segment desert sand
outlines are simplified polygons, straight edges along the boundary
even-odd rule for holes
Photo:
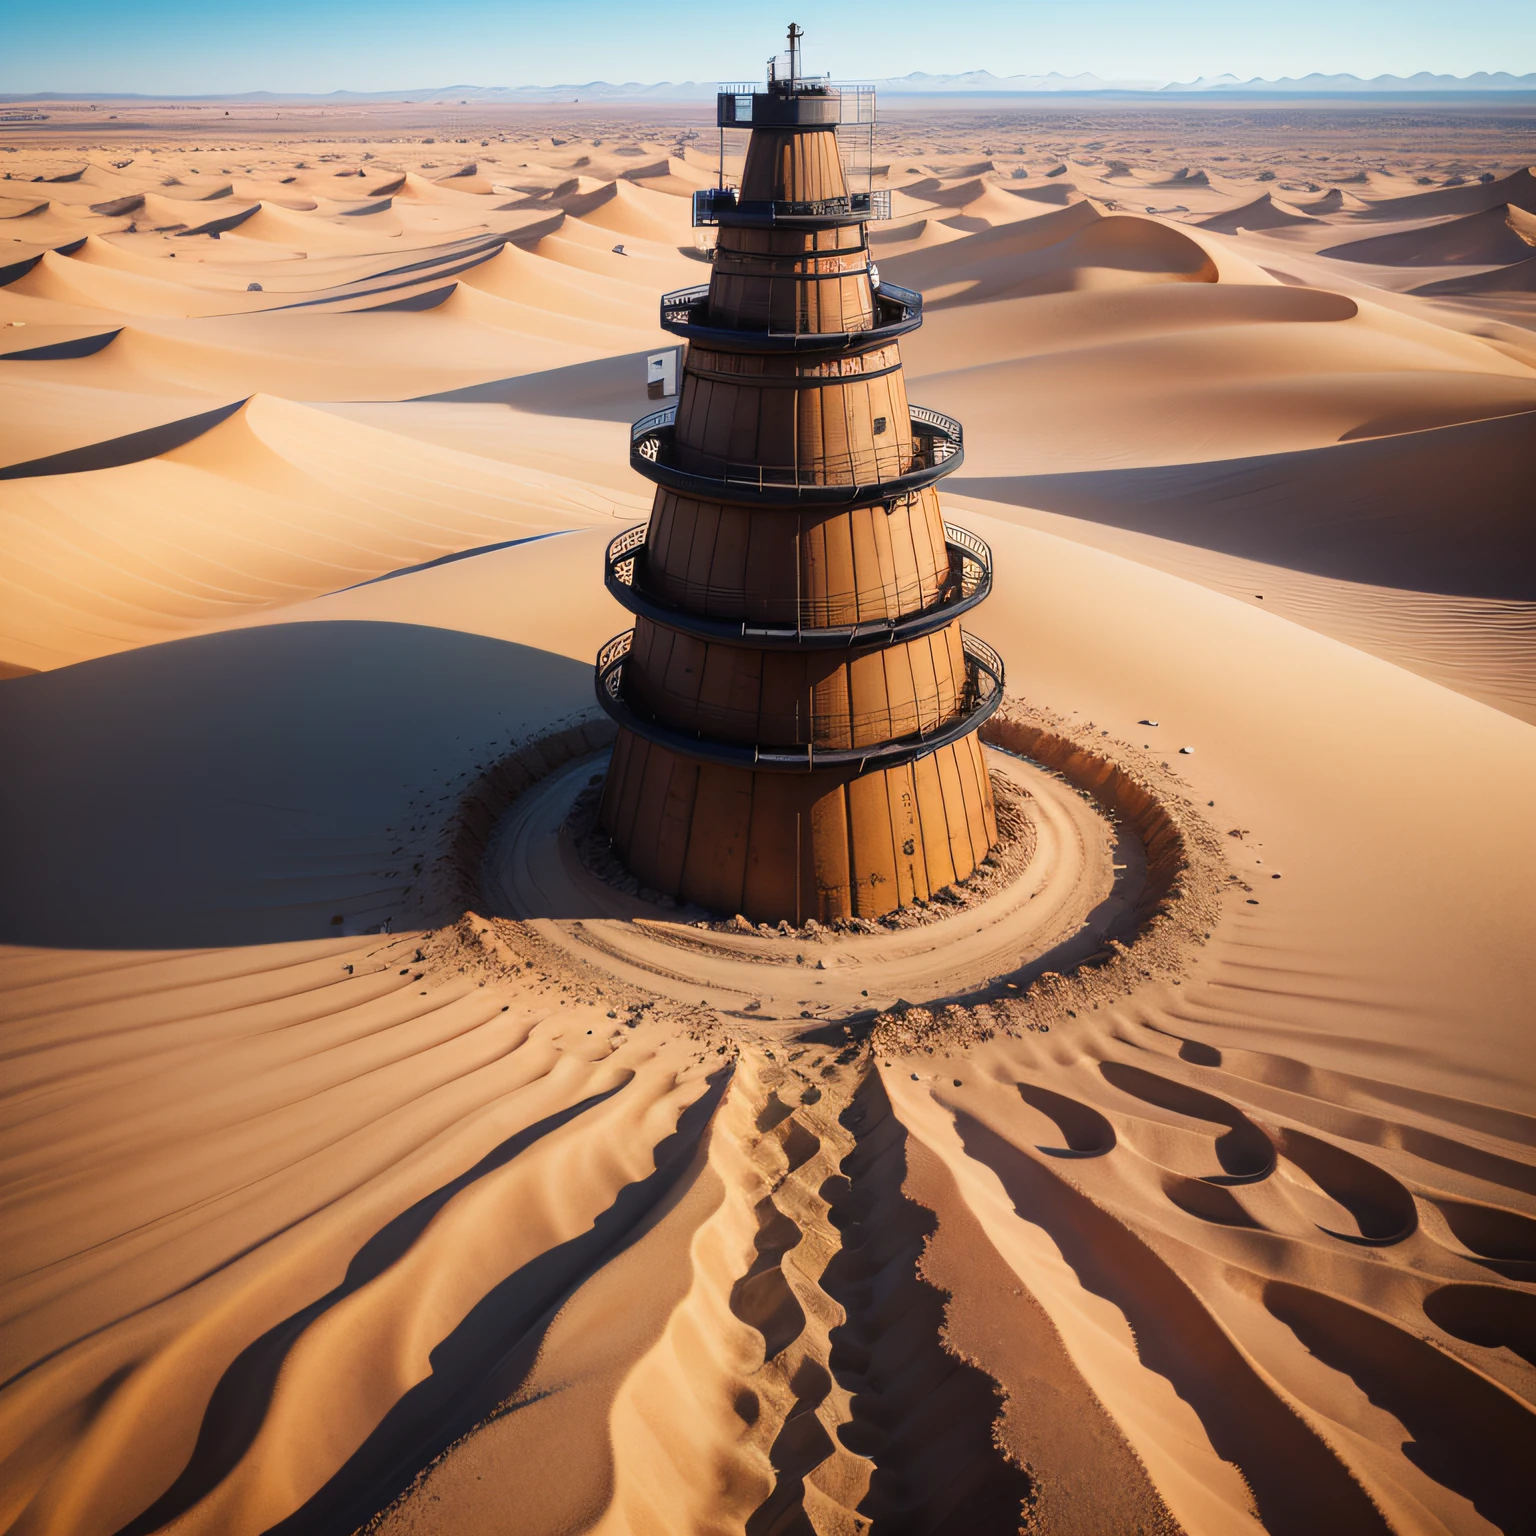
[[[0,1529],[30,1536],[264,1532],[1486,1533],[1530,1531],[1536,1438],[1536,806],[1536,136],[1521,116],[1380,108],[940,110],[890,114],[875,148],[895,217],[872,231],[882,277],[925,292],[925,327],[903,343],[913,398],[964,421],[965,467],[941,485],[946,515],[992,545],[996,587],[976,626],[1006,659],[1010,704],[987,731],[996,773],[1019,807],[1013,848],[983,884],[904,923],[776,933],[661,907],[590,866],[567,814],[604,770],[591,662],[625,617],[601,585],[603,547],[651,504],[626,459],[662,293],[708,278],[687,197],[715,179],[713,132],[694,108],[80,106],[0,127],[0,1017]]]

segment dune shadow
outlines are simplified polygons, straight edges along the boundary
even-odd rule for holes
[[[169,642],[9,681],[0,697],[0,844],[7,850],[0,878],[0,942],[63,948],[185,948],[279,942],[360,932],[394,917],[437,856],[439,829],[475,775],[514,746],[591,706],[591,666],[536,648],[458,631],[396,623],[310,622],[256,627]]]
[[[839,1386],[848,1394],[848,1419],[835,1431],[844,1448],[872,1463],[868,1486],[855,1508],[870,1536],[1015,1532],[1035,1490],[1033,1476],[1004,1453],[995,1432],[1001,1405],[996,1381],[945,1339],[948,1294],[924,1273],[923,1263],[939,1228],[938,1216],[911,1194],[913,1143],[877,1075],[870,1074],[840,1119],[855,1143],[820,1191],[842,1243],[827,1264],[820,1284],[843,1313],[829,1330],[828,1368]],[[755,1535],[809,1531],[802,1503],[796,1520],[793,1506],[751,1527]],[[789,1439],[798,1423],[792,1415],[780,1439]]]
[[[1504,1533],[1531,1531],[1529,1476],[1518,1469],[1529,1464],[1536,1437],[1536,1417],[1519,1399],[1430,1342],[1383,1317],[1327,1293],[1275,1279],[1265,1286],[1264,1303],[1272,1315],[1287,1325],[1315,1358],[1350,1378],[1369,1401],[1397,1417],[1408,1434],[1402,1453],[1429,1477],[1465,1497],[1484,1518]],[[1466,1324],[1460,1315],[1447,1319],[1430,1314],[1436,1322]],[[1457,1310],[1441,1300],[1440,1312]]]
[[[1223,1173],[1206,1176],[1209,1183],[1251,1183],[1267,1177],[1276,1167],[1276,1151],[1266,1134],[1231,1103],[1192,1086],[1123,1062],[1101,1061],[1099,1071],[1108,1082],[1131,1097],[1181,1116],[1227,1127],[1214,1141],[1214,1150]]]
[[[946,482],[953,493],[1040,509],[1325,577],[1443,595],[1526,601],[1536,599],[1536,529],[1529,516],[1530,487],[1536,474],[1536,413],[1529,412],[1350,441],[1323,448],[1222,461],[1068,473],[989,477],[961,474]],[[1393,432],[1389,422],[1374,430]]]
[[[123,327],[117,327],[79,336],[63,341],[6,351],[0,354],[0,359],[7,362],[28,361],[50,361],[73,360],[93,355],[103,350],[120,335]]]
[[[1369,1245],[1385,1245],[1403,1241],[1418,1228],[1417,1208],[1410,1190],[1384,1169],[1342,1147],[1289,1126],[1281,1132],[1281,1151],[1356,1222],[1357,1232],[1342,1231],[1322,1225],[1320,1229],[1345,1241]]]
[[[419,1473],[461,1437],[528,1403],[521,1393],[545,1335],[558,1310],[583,1282],[639,1239],[649,1229],[692,1162],[730,1081],[730,1068],[713,1073],[706,1091],[680,1114],[675,1130],[656,1145],[653,1172],[621,1189],[585,1232],[553,1247],[492,1287],[430,1352],[431,1373],[396,1401],[364,1442],[317,1492],[292,1514],[268,1528],[267,1536],[328,1536],[364,1525],[407,1489]]]
[[[640,386],[644,376],[645,353],[632,353],[539,371],[418,397],[422,402],[500,403],[528,413],[596,420],[631,422],[646,414],[646,401]]]
[[[224,1371],[209,1400],[190,1460],[176,1481],[156,1502],[121,1529],[116,1536],[144,1536],[177,1518],[213,1490],[237,1465],[257,1436],[277,1385],[282,1366],[304,1331],[349,1296],[384,1273],[410,1250],[440,1210],[458,1193],[507,1164],[546,1135],[621,1091],[615,1088],[573,1104],[509,1137],[463,1174],[436,1189],[385,1224],[354,1255],[341,1282],[329,1292],[273,1326],[241,1352]]]
[[[1502,1207],[1442,1196],[1430,1199],[1429,1203],[1436,1207],[1456,1240],[1463,1245],[1480,1265],[1508,1278],[1527,1282],[1536,1281],[1536,1219]]]
[[[1165,1378],[1198,1416],[1217,1455],[1237,1466],[1251,1489],[1264,1529],[1280,1536],[1384,1534],[1388,1526],[1324,1440],[1317,1437],[1260,1376],[1209,1311],[1200,1296],[1131,1227],[1080,1189],[970,1115],[957,1111],[954,1123],[968,1155],[993,1169],[1019,1216],[1047,1231],[1085,1290],[1114,1303],[1132,1329],[1141,1364]]]
[[[1015,1085],[1021,1097],[1055,1124],[1065,1144],[1060,1148],[1040,1146],[1036,1150],[1054,1157],[1093,1157],[1105,1155],[1117,1145],[1114,1128],[1107,1118],[1086,1103],[1055,1092],[1040,1085],[1020,1082]]]
[[[1509,1287],[1473,1284],[1453,1284],[1440,1287],[1425,1298],[1423,1306],[1426,1315],[1446,1332],[1465,1341],[1490,1349],[1506,1348],[1532,1366],[1536,1366],[1536,1295]]]
[[[0,467],[0,480],[29,478],[80,473],[123,466],[165,454],[194,440],[230,417],[247,402],[243,399],[219,407],[152,427],[39,458]]]

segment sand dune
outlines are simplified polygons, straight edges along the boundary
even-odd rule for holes
[[[1241,229],[1267,229],[1313,223],[1313,217],[1296,206],[1279,201],[1265,193],[1253,201],[1240,207],[1210,216],[1199,221],[1199,227],[1216,230],[1226,233],[1235,233]]]
[[[972,178],[953,184],[945,184],[932,180],[913,184],[894,196],[893,203],[897,215],[920,208],[933,213],[934,220],[949,229],[964,233],[973,233],[1004,223],[1010,223],[1036,214],[1038,209],[991,181]]]
[[[685,187],[692,189],[714,184],[710,171],[698,167],[674,155],[667,155],[657,160],[623,169],[620,173],[623,179],[644,183],[652,190],[665,190],[678,192]]]
[[[308,261],[308,253],[297,243],[285,250],[239,236],[210,241],[206,246],[180,247],[176,260],[189,262],[189,266],[172,269],[166,265],[166,257],[153,241],[109,240],[93,233],[68,254],[72,260],[158,278],[174,273],[178,282],[192,286],[212,286],[223,280],[228,284],[238,281],[238,275],[213,274],[196,268],[213,265]],[[305,267],[306,276],[315,269]]]
[[[1216,266],[1207,251],[1180,231],[1134,217],[1102,214],[1087,200],[1062,211],[976,233],[961,245],[896,257],[887,262],[888,274],[896,281],[926,289],[930,305],[967,304],[1075,289],[1121,288],[1149,283],[1216,281]]]
[[[1432,226],[1350,242],[1323,250],[1322,254],[1335,259],[1391,265],[1433,266],[1506,264],[1527,259],[1536,248],[1536,216],[1512,205],[1502,205]]]
[[[1308,202],[1293,200],[1292,205],[1302,212],[1312,216],[1341,212],[1357,212],[1371,206],[1363,200],[1351,193],[1347,193],[1337,186],[1331,188],[1320,197]]]
[[[1414,289],[1415,293],[1425,295],[1529,294],[1536,291],[1536,255],[1514,260],[1494,270],[1469,276],[1437,280]]]
[[[567,212],[587,224],[619,234],[662,243],[680,244],[689,239],[689,216],[686,206],[676,199],[650,189],[648,185],[616,181],[591,194],[561,200]]]
[[[231,418],[182,446],[122,467],[10,481],[0,493],[12,562],[5,579],[10,592],[0,654],[28,665],[52,665],[210,627],[257,608],[348,585],[452,551],[579,525],[611,514],[612,503],[563,478],[523,467],[515,471],[348,424],[284,401],[258,395]],[[152,505],[153,519],[133,509]]]
[[[978,178],[996,172],[998,168],[992,159],[983,159],[959,165],[947,165],[937,168],[937,173],[949,178],[959,177],[968,178]]]
[[[600,319],[610,323],[649,328],[653,321],[653,307],[640,286],[592,274],[576,278],[565,265],[552,264],[508,245],[462,274],[464,284],[543,310],[576,318]]]
[[[224,293],[202,294],[175,280],[104,268],[92,262],[80,263],[51,250],[26,274],[8,286],[21,294],[68,305],[95,308],[114,314],[187,317],[266,308],[265,301],[253,295]]]
[[[888,226],[870,235],[871,244],[884,257],[899,255],[964,238],[969,231],[955,227],[952,222],[929,218],[919,218]]]
[[[609,184],[600,178],[583,174],[572,177],[566,176],[559,171],[536,168],[550,179],[550,185],[524,181],[525,169],[519,168],[519,185],[514,189],[530,200],[544,200],[557,203],[563,199],[575,196],[584,197],[604,189]],[[534,171],[534,167],[527,167],[526,171]]]
[[[978,175],[952,183],[947,183],[937,177],[931,177],[903,186],[901,190],[904,196],[917,199],[935,206],[961,208],[975,200],[994,184],[983,181]]]
[[[52,124],[0,202],[0,1048],[8,1069],[0,1109],[0,1528],[21,1533],[920,1531],[1485,1534],[1525,1529],[1535,1420],[1536,1100],[1528,1041],[1536,622],[1530,518],[1536,374],[1524,347],[1530,172],[1405,194],[1425,169],[1384,152],[1267,148],[1265,179],[1195,113],[1182,144],[1089,112],[1072,129],[923,114],[881,126],[899,220],[872,231],[884,278],[924,290],[926,325],[902,341],[912,398],[962,418],[967,453],[944,510],[991,545],[994,589],[978,628],[1006,660],[1011,698],[987,729],[1028,850],[993,898],[871,933],[716,931],[601,881],[562,826],[612,740],[592,705],[592,656],[627,621],[600,578],[604,545],[650,506],[626,456],[662,290],[705,281],[685,198],[714,162],[671,121],[604,107],[595,119],[365,144],[181,128],[107,166]],[[1179,214],[1108,210],[1134,184],[1178,189]]]
[[[892,276],[928,281],[918,262],[950,262],[960,296],[934,306],[932,318],[907,347],[914,388],[959,418],[988,424],[967,455],[967,473],[987,475],[1200,461],[1218,440],[1225,448],[1216,458],[1306,449],[1355,437],[1384,435],[1530,410],[1536,405],[1536,372],[1478,341],[1379,306],[1313,290],[1285,288],[1250,268],[1265,285],[1214,281],[1215,261],[1182,232],[1135,218],[1111,217],[1086,226],[1086,237],[1102,226],[1156,228],[1167,240],[1143,248],[1133,259],[1146,265],[1125,275],[1112,308],[1058,259],[1076,259],[1076,239],[1042,247],[1027,259],[1040,264],[1039,299],[1001,298],[979,309],[968,298],[991,274],[984,263],[973,269],[952,257],[1008,237],[1022,239],[1044,221],[968,238],[965,244],[891,261]],[[1147,271],[1165,251],[1176,270],[1168,277]],[[1219,259],[1242,272],[1243,259],[1225,253]],[[1212,412],[1219,412],[1220,437],[1211,432]],[[1197,256],[1208,265],[1189,273]]]
[[[1536,173],[1528,166],[1493,180],[1373,201],[1365,217],[1374,220],[1419,220],[1477,213],[1507,205],[1536,214]]]
[[[1160,537],[1346,580],[1392,586],[1405,590],[1536,602],[1536,584],[1523,558],[1529,536],[1525,486],[1536,459],[1531,437],[1536,415],[1529,411],[1425,431],[1408,431],[1292,454],[1157,469],[1103,470],[1006,480],[966,476],[956,489],[1137,529]],[[1454,523],[1446,521],[1442,508],[1453,499],[1459,509]]]
[[[1054,181],[1037,187],[1027,187],[1012,189],[1014,195],[1027,200],[1058,206],[1064,206],[1081,199],[1083,195],[1074,182]]]
[[[692,248],[667,240],[664,231],[655,238],[642,232],[647,226],[645,218],[631,219],[631,214],[647,212],[620,205],[610,210],[611,227],[589,217],[575,217],[530,247],[535,254],[549,261],[603,278],[611,278],[650,292],[694,285],[708,270],[683,254]],[[632,223],[642,231],[638,234],[628,232]]]
[[[60,454],[170,423],[194,414],[193,398],[185,394],[153,395],[36,379],[29,382],[23,375],[0,385],[4,405],[0,412],[0,465],[15,465]]]
[[[33,246],[59,247],[66,246],[82,238],[89,226],[73,209],[46,200],[38,202],[22,202],[8,199],[0,202],[0,231],[12,241]],[[120,216],[115,221],[118,228],[125,227],[126,222]]]
[[[1317,631],[1528,722],[1536,723],[1536,607],[1529,599],[1444,594],[1324,575],[1230,553],[1212,537],[1204,547],[1141,530],[1155,523],[1143,502],[1133,509],[1115,507],[1111,520],[1098,521],[1041,510],[1054,499],[1050,490],[997,488],[997,495],[1024,494],[1034,505],[955,498],[962,515],[986,515],[1084,542],[1210,588],[1240,602]],[[1191,482],[1183,490],[1190,503],[1199,504],[1203,488]],[[1323,497],[1331,490],[1318,479]]]
[[[1389,435],[1532,410],[1536,397],[1532,379],[1494,371],[1448,368],[1390,336],[1331,319],[1277,326],[1265,321],[1058,353],[922,378],[923,395],[951,413],[983,422],[997,449],[967,457],[972,472],[1072,472],[1103,465],[1134,467],[1215,460],[1303,450],[1350,438]],[[1318,348],[1322,356],[1305,356],[1312,326],[1341,332]],[[1211,411],[1225,413],[1220,451],[1208,428]],[[1146,392],[1154,380],[1163,381],[1156,408],[1149,407]],[[1006,422],[1016,426],[1005,445],[996,437]]]
[[[994,183],[982,183],[976,195],[958,207],[956,212],[943,221],[952,227],[969,227],[968,232],[1003,223],[1010,223],[1025,217],[1036,216],[1036,208],[1003,190]]]

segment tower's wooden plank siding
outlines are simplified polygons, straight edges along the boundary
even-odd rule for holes
[[[996,837],[995,816],[984,757],[974,734],[892,769],[782,774],[702,762],[621,731],[604,791],[600,818],[641,883],[722,911],[739,910],[758,920],[877,916],[971,874]],[[932,487],[892,501],[843,506],[756,505],[732,501],[724,487],[719,501],[658,489],[637,578],[660,601],[710,618],[822,628],[903,618],[931,607],[946,590],[950,565],[938,497]],[[958,621],[912,641],[838,649],[757,649],[747,643],[706,641],[640,618],[623,678],[630,704],[682,730],[720,741],[779,747],[859,748],[941,728],[965,706],[965,660]],[[717,478],[841,485],[887,481],[914,467],[914,447],[899,349],[893,342],[832,354],[724,350],[718,344],[689,351],[675,422],[677,467]],[[722,228],[710,283],[709,324],[728,328],[841,334],[869,329],[875,321],[867,242],[862,226]],[[847,193],[833,131],[757,130],[752,137],[741,191],[744,201],[806,202]]]
[[[893,503],[813,511],[703,503],[664,490],[658,494],[645,549],[645,586],[661,599],[709,617],[785,623],[800,622],[817,627],[895,619],[922,610],[937,600],[948,574],[948,555],[936,492],[929,488]],[[851,550],[852,566],[833,563],[831,549]]]
[[[751,822],[754,777],[750,772],[704,764],[700,774],[695,803],[692,809],[693,831],[680,889],[688,891],[693,899],[718,911],[741,911]]]

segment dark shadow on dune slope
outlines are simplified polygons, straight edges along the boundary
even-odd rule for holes
[[[664,1211],[670,1195],[687,1175],[731,1078],[728,1067],[712,1075],[709,1088],[680,1114],[675,1130],[654,1147],[655,1171],[622,1189],[587,1231],[546,1251],[489,1290],[430,1354],[432,1373],[405,1393],[331,1479],[290,1516],[270,1527],[267,1536],[328,1536],[357,1529],[405,1492],[419,1473],[463,1437],[527,1403],[521,1392],[549,1325],[564,1302],[589,1277],[640,1238]]]
[[[503,550],[562,536],[573,530],[555,530],[547,533],[525,536],[457,551],[412,565],[393,570],[337,590],[348,591],[385,582]]]
[[[1186,1084],[1123,1062],[1100,1062],[1100,1074],[1123,1093],[1180,1116],[1226,1126],[1226,1131],[1215,1139],[1214,1150],[1223,1173],[1204,1175],[1210,1183],[1244,1183],[1266,1178],[1276,1166],[1276,1152],[1264,1132],[1230,1102]]]
[[[993,1168],[1019,1215],[1048,1231],[1084,1288],[1119,1307],[1133,1331],[1141,1364],[1165,1378],[1199,1417],[1217,1455],[1236,1466],[1251,1489],[1264,1529],[1276,1536],[1363,1536],[1387,1531],[1386,1523],[1331,1448],[1271,1388],[1185,1280],[1113,1212],[972,1117],[959,1112],[954,1122],[969,1155]]]
[[[874,1463],[868,1491],[857,1506],[873,1536],[960,1536],[1017,1531],[1034,1491],[1031,1475],[1001,1450],[994,1433],[1002,1404],[995,1380],[944,1343],[948,1295],[924,1278],[920,1263],[938,1225],[934,1215],[907,1196],[908,1137],[878,1077],[870,1074],[842,1119],[856,1144],[820,1191],[844,1243],[827,1265],[822,1285],[843,1311],[843,1320],[831,1329],[829,1369],[850,1396],[848,1421],[837,1431],[846,1449]],[[761,1524],[764,1535],[809,1529],[786,1521]]]
[[[642,387],[645,353],[631,353],[492,381],[418,398],[427,402],[502,403],[530,413],[629,422],[646,413],[646,402]]]
[[[0,480],[60,475],[107,469],[138,462],[169,452],[199,437],[232,416],[246,402],[242,399],[220,407],[156,426],[44,457],[0,467]]]
[[[274,306],[270,312],[290,311],[391,292],[425,282],[449,278],[477,267],[496,256],[504,246],[547,232],[544,225],[509,234],[499,232],[448,242],[431,249],[431,255],[368,276],[358,282],[327,287],[317,295]],[[342,213],[356,215],[368,210],[350,209]],[[387,304],[371,308],[390,308]]]
[[[145,1536],[180,1516],[211,1492],[238,1464],[258,1436],[285,1361],[304,1331],[351,1295],[381,1275],[407,1255],[435,1217],[459,1193],[503,1167],[547,1135],[620,1091],[616,1088],[581,1101],[539,1121],[505,1140],[473,1167],[422,1198],[381,1227],[355,1253],[338,1286],[274,1325],[247,1347],[228,1365],[210,1397],[191,1458],[179,1477],[156,1502],[120,1530],[117,1536]]]
[[[1463,277],[1456,277],[1432,281],[1410,290],[1414,295],[1433,297],[1503,294],[1525,295],[1536,293],[1536,254],[1487,271]]]
[[[946,483],[953,492],[1072,516],[1331,578],[1455,596],[1536,600],[1536,524],[1531,517],[1531,485],[1536,482],[1536,411],[1514,415],[1345,443],[1314,450],[1204,463],[1030,476],[985,477],[957,476]],[[1391,433],[1391,422],[1374,428]]]
[[[1488,182],[1474,182],[1375,201],[1355,215],[1353,222],[1393,222],[1471,214],[1506,203],[1536,213],[1536,175],[1530,167],[1521,167],[1498,179]]]
[[[7,682],[0,696],[0,838],[0,942],[64,947],[171,948],[275,942],[354,932],[395,914],[437,850],[437,827],[479,770],[527,737],[591,706],[591,666],[556,654],[462,632],[391,623],[327,622],[259,627],[175,641]]]
[[[403,312],[425,312],[441,306],[455,291],[457,284],[449,283],[440,287],[419,291],[407,297],[368,306],[365,312],[370,313]]]
[[[103,350],[120,335],[123,328],[119,326],[108,330],[93,332],[62,341],[7,351],[0,353],[0,360],[8,362],[73,360],[93,355]]]
[[[1528,236],[1534,228],[1532,216],[1513,205],[1498,205],[1445,222],[1346,242],[1322,249],[1319,255],[1342,261],[1404,267],[1462,265],[1487,266],[1522,261],[1532,254]]]
[[[1428,1340],[1380,1316],[1323,1291],[1274,1279],[1264,1287],[1264,1303],[1272,1315],[1289,1327],[1312,1355],[1346,1377],[1375,1405],[1394,1415],[1408,1433],[1402,1453],[1429,1477],[1462,1495],[1496,1528],[1512,1536],[1533,1530],[1528,1470],[1536,1449],[1536,1415],[1519,1399]]]
[[[34,269],[42,259],[42,253],[40,252],[17,261],[0,265],[0,287],[4,287],[18,280]]]

